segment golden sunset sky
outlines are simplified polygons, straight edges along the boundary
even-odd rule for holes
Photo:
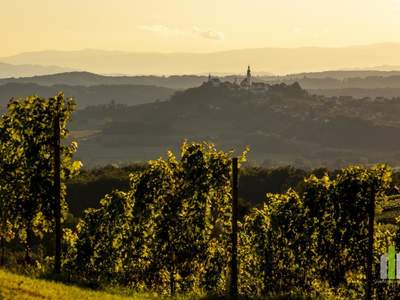
[[[43,50],[76,50],[89,48],[93,49],[116,50],[135,52],[210,52],[234,49],[267,47],[342,46],[389,42],[400,42],[400,0],[196,0],[7,0],[0,0],[0,35],[2,39],[0,50],[0,56],[8,56],[23,52]]]

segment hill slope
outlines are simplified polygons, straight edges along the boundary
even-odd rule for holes
[[[22,65],[17,65],[2,63],[0,61],[0,78],[15,77],[23,77],[39,75],[53,74],[58,73],[72,71],[72,69],[55,66],[46,66],[26,64]]]
[[[400,165],[400,140],[396,138],[400,133],[400,102],[396,100],[360,100],[349,98],[339,99],[310,95],[297,84],[289,85],[282,84],[270,86],[268,90],[250,92],[227,82],[218,87],[208,84],[176,93],[169,101],[109,109],[102,107],[94,107],[76,112],[72,125],[72,130],[92,130],[97,132],[92,136],[87,136],[81,141],[77,156],[87,164],[98,164],[148,160],[165,153],[166,147],[177,151],[183,139],[214,141],[219,147],[240,151],[247,145],[251,146],[250,159],[260,163],[266,160],[272,160],[278,165],[292,164],[301,167],[325,165],[334,168],[349,163],[369,163],[385,160],[395,166]]]
[[[205,76],[187,75],[179,76],[170,76],[166,77],[162,76],[107,76],[86,72],[66,72],[68,73],[63,73],[47,75],[27,77],[17,78],[8,78],[0,79],[0,86],[9,83],[32,83],[44,86],[61,85],[83,86],[106,85],[149,85],[175,89],[184,89],[196,86],[198,86],[208,78]]]
[[[128,297],[109,294],[104,292],[100,292],[89,290],[54,282],[29,278],[24,276],[16,275],[0,269],[0,299],[4,300],[13,299],[23,299],[27,300],[48,299],[62,300],[79,299],[95,300],[99,299],[120,300],[146,300],[157,299],[157,297],[153,297],[144,294]]]
[[[108,104],[112,102],[120,104],[134,105],[152,102],[159,100],[167,100],[176,90],[162,87],[142,85],[107,85],[85,86],[75,86],[60,84],[49,86],[44,86],[32,83],[8,83],[4,85],[0,85],[0,106],[5,106],[9,99],[13,97],[23,97],[35,94],[44,97],[50,97],[55,95],[62,90],[67,97],[75,97],[79,109],[83,108],[90,105],[95,105]]]

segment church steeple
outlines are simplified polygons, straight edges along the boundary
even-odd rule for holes
[[[248,66],[247,73],[247,83],[250,87],[252,83],[251,81],[252,77],[251,79],[251,71],[250,66]]]

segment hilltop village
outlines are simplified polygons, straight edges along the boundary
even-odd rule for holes
[[[209,75],[208,80],[203,84],[215,87],[225,86],[237,89],[245,89],[250,90],[253,92],[260,93],[264,93],[269,91],[270,87],[271,86],[266,83],[262,82],[255,82],[253,79],[250,66],[248,66],[247,72],[245,78],[241,81],[239,82],[237,78],[235,78],[234,82],[225,81],[223,82],[220,78],[211,76],[211,74]]]
[[[297,81],[289,85],[284,83],[274,84],[269,84],[265,82],[261,82],[255,81],[252,75],[250,66],[248,66],[246,74],[244,78],[240,82],[236,76],[233,82],[229,81],[222,81],[219,77],[210,75],[209,73],[208,80],[203,83],[202,87],[216,87],[214,88],[222,87],[230,89],[243,91],[246,90],[252,93],[252,94],[263,95],[269,94],[275,92],[279,92],[292,95],[293,96],[304,96],[308,93],[304,89],[303,90]]]

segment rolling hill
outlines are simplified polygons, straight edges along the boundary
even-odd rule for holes
[[[32,83],[44,86],[60,85],[83,86],[106,85],[148,85],[174,89],[185,89],[191,87],[198,86],[208,78],[204,76],[189,75],[185,76],[170,76],[166,77],[162,76],[107,76],[86,72],[66,72],[66,73],[18,78],[10,78],[0,79],[0,86],[9,83]]]
[[[250,159],[255,162],[273,165],[285,165],[290,164],[300,167],[326,166],[332,168],[351,163],[372,163],[384,159],[395,166],[400,165],[400,141],[394,137],[400,135],[400,101],[395,99],[360,100],[349,97],[341,99],[310,95],[297,84],[288,85],[284,84],[272,85],[268,89],[251,91],[239,88],[230,83],[224,83],[216,87],[206,83],[201,86],[176,93],[167,101],[133,106],[106,108],[102,106],[89,108],[76,112],[70,128],[76,133],[85,130],[91,130],[93,134],[84,136],[80,141],[77,157],[89,165],[116,163],[123,163],[148,160],[158,156],[167,149],[178,151],[180,143],[185,139],[213,141],[223,149],[243,150],[248,144],[251,148]]]
[[[62,90],[67,97],[75,97],[79,110],[87,106],[114,103],[130,105],[134,105],[169,99],[168,98],[176,91],[168,88],[154,86],[121,84],[122,85],[106,85],[84,86],[63,85],[59,84],[48,86],[44,86],[33,83],[8,83],[0,86],[0,106],[5,106],[11,97],[23,97],[35,94],[44,97],[50,97],[55,95]]]
[[[4,270],[0,269],[0,299],[8,300],[13,299],[36,300],[40,299],[59,300],[81,299],[94,300],[98,299],[119,300],[145,300],[158,299],[158,296],[153,296],[149,294],[133,294],[130,296],[113,294],[105,292],[86,289],[51,281],[36,279],[11,273]]]
[[[0,79],[0,86],[10,83],[31,83],[43,86],[63,85],[76,86],[117,85],[142,85],[155,86],[173,89],[185,89],[199,86],[206,80],[208,76],[191,75],[169,76],[108,76],[96,74],[88,72],[66,72],[64,73],[16,78],[6,78]],[[400,88],[400,71],[324,71],[326,72],[308,73],[292,74],[284,76],[254,76],[254,80],[273,84],[282,83],[291,84],[298,81],[302,87],[306,89],[348,89],[352,88],[363,89],[393,89]],[[239,75],[227,75],[218,77],[223,81],[235,82],[233,81],[243,79],[244,74]]]
[[[72,68],[66,68],[54,66],[46,66],[26,64],[21,65],[17,65],[2,63],[0,63],[0,78],[19,77],[26,77],[38,75],[43,75],[60,73],[65,72],[72,71]]]

